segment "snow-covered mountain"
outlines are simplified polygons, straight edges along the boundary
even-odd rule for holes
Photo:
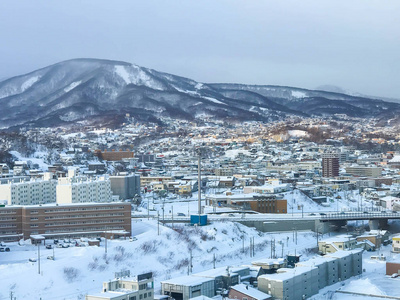
[[[268,121],[285,117],[289,115],[330,115],[336,113],[343,113],[353,116],[368,117],[400,112],[400,104],[330,92],[308,90],[299,88],[275,86],[262,86],[235,84],[208,84],[142,67],[125,62],[93,59],[75,59],[58,63],[30,73],[0,81],[0,127],[5,128],[13,126],[55,126],[78,121],[107,118],[116,119],[128,113],[139,120],[156,121],[161,117],[167,117],[185,119],[194,119],[206,116],[218,119],[243,120],[259,120]]]

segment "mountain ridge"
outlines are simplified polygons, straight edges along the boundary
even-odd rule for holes
[[[253,85],[233,83],[203,83],[184,77],[162,72],[121,61],[79,58],[64,61],[21,75],[12,77],[0,82],[0,128],[27,126],[55,126],[99,119],[103,116],[107,118],[118,118],[122,115],[128,113],[139,120],[157,122],[165,117],[192,120],[200,119],[206,116],[217,119],[243,121],[254,120],[267,122],[282,119],[288,116],[331,116],[338,113],[356,117],[383,117],[387,114],[400,113],[400,104],[374,99],[337,93],[286,86],[266,85]]]

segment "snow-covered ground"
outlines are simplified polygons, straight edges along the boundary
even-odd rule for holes
[[[188,274],[189,252],[192,251],[193,259],[193,273],[213,268],[213,255],[216,254],[216,266],[248,264],[255,258],[268,258],[271,254],[271,241],[276,240],[276,255],[281,257],[282,247],[284,254],[297,252],[305,257],[310,255],[306,249],[316,246],[316,237],[314,233],[308,232],[298,232],[297,246],[291,232],[275,234],[260,233],[254,229],[232,222],[215,222],[210,225],[202,227],[192,227],[181,225],[175,225],[175,229],[159,225],[160,234],[158,235],[157,221],[144,219],[143,221],[133,221],[133,233],[137,234],[137,240],[132,242],[125,240],[108,240],[106,256],[104,240],[99,247],[82,247],[58,248],[54,250],[55,260],[47,260],[47,256],[53,255],[53,250],[46,249],[42,246],[40,252],[40,274],[38,274],[38,262],[29,262],[29,258],[38,258],[38,246],[30,245],[19,246],[16,242],[10,245],[11,251],[0,253],[0,299],[8,299],[11,290],[18,299],[83,299],[85,294],[101,291],[102,282],[114,278],[114,273],[123,269],[128,269],[134,274],[152,271],[155,276],[155,282],[156,292],[160,290],[160,281],[174,277]],[[250,236],[255,238],[255,257],[251,258],[249,254]]]

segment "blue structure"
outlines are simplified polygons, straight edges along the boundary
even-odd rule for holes
[[[190,221],[191,225],[195,225],[196,224],[202,226],[207,225],[207,215],[191,215],[190,217]]]

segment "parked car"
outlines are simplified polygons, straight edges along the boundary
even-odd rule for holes
[[[6,252],[10,252],[10,248],[8,247],[6,247],[5,250]]]
[[[58,239],[54,239],[54,244],[58,244],[59,243]]]
[[[46,244],[46,249],[52,249],[53,248],[52,245],[48,244],[47,246]]]
[[[0,252],[5,252],[5,248],[3,247],[1,247],[0,250]]]
[[[183,216],[181,217],[187,216],[183,213],[177,213],[177,216]]]
[[[129,241],[130,239],[130,242],[135,241],[138,239],[135,237],[130,237]]]
[[[54,260],[54,256],[47,256],[47,259],[50,260]]]
[[[29,258],[29,262],[35,262],[38,260],[35,258]]]
[[[69,248],[70,245],[66,243],[64,243],[64,245],[63,243],[61,247],[64,248]]]
[[[323,212],[319,213],[321,216],[325,216],[327,214],[325,213],[321,213]]]
[[[309,213],[309,216],[315,216],[317,214],[313,213]]]

